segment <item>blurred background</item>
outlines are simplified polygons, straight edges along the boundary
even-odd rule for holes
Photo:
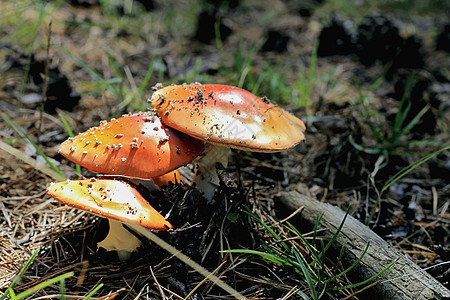
[[[351,203],[350,213],[423,267],[449,260],[450,188],[449,130],[450,118],[450,1],[388,0],[377,1],[361,0],[344,1],[332,0],[289,1],[273,0],[205,0],[201,1],[125,0],[0,1],[0,111],[0,140],[30,157],[45,163],[43,156],[6,119],[14,121],[68,178],[76,177],[75,166],[57,154],[57,146],[68,137],[67,126],[76,134],[96,125],[102,120],[117,117],[127,112],[145,111],[150,108],[147,102],[156,83],[168,84],[188,82],[219,83],[241,87],[259,96],[264,96],[302,119],[307,125],[306,142],[282,154],[255,154],[235,152],[228,171],[243,177],[244,182],[252,182],[255,193],[269,216],[278,213],[272,198],[279,190],[296,190],[308,196],[346,208]],[[26,248],[35,249],[38,244],[47,247],[43,254],[50,262],[58,251],[55,242],[61,235],[55,228],[63,223],[67,230],[76,223],[80,230],[64,248],[80,238],[86,229],[83,222],[72,211],[64,222],[53,211],[57,205],[41,193],[51,180],[6,151],[0,153],[0,189],[6,213],[0,216],[7,261],[14,259],[18,265],[4,271],[4,288],[30,254]],[[397,172],[424,157],[428,159],[387,187],[388,182]],[[449,272],[444,267],[431,269],[430,273],[449,287]],[[282,293],[264,291],[278,298]],[[87,170],[82,170],[84,176],[93,175]],[[24,202],[17,208],[17,199]],[[60,116],[69,124],[65,127]]]

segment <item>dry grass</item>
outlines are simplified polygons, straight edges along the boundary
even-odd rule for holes
[[[233,11],[228,15],[235,32],[219,51],[215,43],[205,45],[192,40],[198,8],[189,1],[178,1],[178,9],[163,6],[158,13],[140,14],[128,18],[102,13],[100,6],[84,9],[63,2],[57,10],[49,3],[41,16],[32,1],[0,1],[1,33],[8,48],[0,48],[0,62],[8,62],[8,56],[23,64],[15,66],[0,65],[0,110],[16,122],[51,157],[66,176],[75,179],[74,165],[58,156],[57,147],[68,135],[57,115],[44,112],[40,123],[40,102],[23,102],[23,96],[41,95],[41,87],[24,79],[27,75],[27,53],[33,53],[37,61],[46,61],[46,45],[49,21],[52,20],[52,42],[49,59],[50,67],[58,68],[81,95],[80,104],[71,112],[56,108],[66,119],[75,133],[81,132],[103,120],[121,115],[126,102],[143,80],[151,62],[157,62],[149,83],[194,80],[213,82],[236,83],[251,76],[279,77],[281,82],[270,90],[277,93],[298,80],[298,72],[308,66],[312,46],[321,26],[315,18],[307,22],[294,13],[292,7],[281,1],[249,1],[243,12]],[[242,185],[243,190],[223,189],[219,197],[223,202],[209,218],[200,222],[188,220],[180,226],[183,230],[161,236],[243,294],[259,299],[287,298],[299,290],[309,293],[305,282],[290,271],[260,260],[247,260],[244,256],[219,253],[232,248],[260,248],[259,239],[268,239],[267,234],[258,222],[242,213],[243,204],[281,235],[287,236],[277,219],[289,216],[272,200],[280,190],[297,190],[306,195],[344,207],[352,205],[351,214],[365,221],[382,183],[399,169],[419,156],[418,152],[430,152],[436,148],[420,146],[411,150],[422,150],[401,160],[377,180],[370,179],[376,158],[357,151],[348,141],[349,136],[357,137],[367,146],[375,146],[372,132],[359,112],[364,108],[352,104],[358,93],[353,80],[356,75],[365,87],[377,80],[382,69],[378,66],[368,69],[348,57],[319,60],[308,109],[314,116],[305,117],[308,127],[307,142],[278,156],[234,152],[229,170],[231,178]],[[105,233],[105,224],[99,218],[59,204],[45,195],[45,189],[53,178],[0,149],[0,289],[4,290],[35,250],[41,248],[36,262],[17,287],[19,291],[66,272],[75,271],[75,276],[67,281],[68,299],[78,299],[103,282],[100,299],[111,291],[111,298],[184,299],[190,292],[211,299],[223,298],[219,289],[169,255],[147,242],[130,263],[119,263],[113,256],[97,251],[96,243]],[[378,231],[424,268],[449,258],[449,181],[430,177],[430,165],[424,165],[389,191],[377,213]],[[289,51],[283,54],[257,53],[246,68],[238,70],[231,66],[239,46],[244,45],[243,55],[249,54],[263,37],[266,28],[281,28],[292,35]],[[4,121],[0,119],[0,138],[29,158],[42,162],[35,150]],[[370,111],[377,112],[392,104],[384,93],[393,87],[386,81],[378,92],[368,94]],[[69,56],[80,59],[105,81],[118,78],[114,63],[119,69],[123,84],[93,85],[98,79]],[[438,123],[434,140],[448,142],[448,115],[443,114]],[[149,88],[128,106],[128,110],[146,110]],[[390,130],[385,117],[393,112],[389,108],[385,114],[379,114],[379,128]],[[59,297],[58,287],[52,286],[38,297]],[[190,191],[175,189],[167,194],[174,198],[186,196]],[[450,155],[444,153],[433,166],[445,167]],[[306,110],[293,103],[283,103],[300,115]],[[448,77],[448,67],[434,63],[434,67]],[[446,283],[444,267],[434,272]],[[406,206],[411,203],[416,205],[412,219]],[[201,67],[195,71],[196,57],[201,57]],[[288,94],[292,98],[298,97],[298,89]],[[92,172],[83,169],[83,176],[92,177]],[[230,221],[230,214],[238,217],[238,222]],[[297,215],[290,219],[301,225]],[[442,112],[448,111],[448,105],[442,105]]]

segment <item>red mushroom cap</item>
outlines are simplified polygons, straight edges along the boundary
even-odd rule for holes
[[[214,84],[203,85],[197,84],[177,85],[165,87],[156,91],[151,98],[151,104],[164,124],[187,134],[211,143],[226,145],[233,148],[255,151],[268,152],[277,151],[293,147],[305,138],[304,134],[305,126],[303,122],[295,116],[272,104],[265,98],[260,98],[245,90],[236,87]]]
[[[109,122],[103,122],[97,127],[92,128],[62,143],[59,150],[63,156],[93,171],[108,174],[147,179],[162,175],[189,163],[202,152],[204,146],[201,142],[162,124],[159,118],[154,113],[138,113],[140,114],[127,115]]]
[[[47,190],[47,194],[62,203],[94,214],[99,216],[116,220],[122,222],[129,222],[137,224],[148,229],[161,230],[167,230],[173,226],[145,200],[137,190],[127,183],[118,180],[98,179],[94,179],[82,180],[68,180],[63,182],[53,183]]]

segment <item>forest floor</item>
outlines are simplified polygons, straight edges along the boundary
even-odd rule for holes
[[[204,278],[164,251],[146,241],[128,262],[120,262],[114,254],[98,250],[96,245],[106,233],[107,221],[61,204],[46,195],[45,190],[55,178],[23,160],[28,158],[42,164],[46,163],[35,147],[5,120],[12,119],[67,178],[77,178],[75,165],[57,153],[58,145],[69,137],[60,114],[75,134],[128,112],[147,111],[153,85],[189,82],[216,83],[238,86],[269,99],[302,119],[306,125],[306,141],[291,149],[278,153],[253,153],[237,150],[232,153],[227,171],[238,188],[222,185],[212,204],[207,205],[195,189],[187,185],[177,184],[144,195],[149,199],[185,200],[190,207],[179,213],[178,223],[187,229],[157,234],[249,298],[258,299],[301,298],[301,292],[311,297],[310,286],[297,269],[249,254],[225,254],[220,250],[241,249],[268,251],[267,242],[273,240],[268,227],[284,240],[293,237],[280,222],[290,214],[274,200],[280,191],[295,191],[346,210],[388,242],[423,268],[431,267],[428,272],[450,289],[450,265],[442,263],[450,260],[450,151],[436,152],[450,145],[450,76],[448,7],[422,7],[412,0],[407,9],[398,1],[374,7],[350,2],[339,8],[335,1],[146,1],[121,1],[106,3],[93,0],[53,1],[0,1],[0,140],[0,290],[5,291],[19,271],[38,248],[38,254],[31,267],[14,288],[17,293],[65,273],[74,272],[65,282],[65,295],[82,298],[100,284],[104,284],[94,296],[127,299],[150,298],[184,299],[226,299],[226,293],[210,283],[199,284]],[[319,284],[323,298],[342,298],[353,293],[352,289],[336,291]],[[397,172],[428,155],[428,159],[383,190]],[[62,288],[52,285],[34,294],[34,298],[58,297]],[[311,236],[311,228],[304,228],[299,214],[289,219],[304,236]],[[326,270],[342,268],[331,257]],[[339,285],[352,285],[351,278],[342,278]],[[87,178],[97,175],[82,168],[82,175]],[[189,166],[182,171],[186,179],[193,169]],[[21,152],[15,154],[8,146]]]

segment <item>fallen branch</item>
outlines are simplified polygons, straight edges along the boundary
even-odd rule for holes
[[[400,260],[377,278],[381,282],[364,291],[364,295],[369,295],[374,299],[441,299],[450,297],[450,291],[430,275],[392,246],[386,242],[366,226],[351,216],[347,216],[345,223],[335,242],[337,247],[345,246],[344,263],[347,267],[354,263],[361,255],[368,241],[370,241],[370,247],[360,263],[353,269],[354,275],[360,280],[368,279],[379,272],[398,257],[403,256]],[[293,191],[294,192],[281,192],[278,198],[281,203],[292,211],[296,210],[300,207],[305,206],[301,214],[302,218],[313,225],[316,221],[318,215],[323,214],[320,225],[331,230],[322,233],[330,238],[339,226],[345,214],[341,209],[326,203],[322,203]]]

